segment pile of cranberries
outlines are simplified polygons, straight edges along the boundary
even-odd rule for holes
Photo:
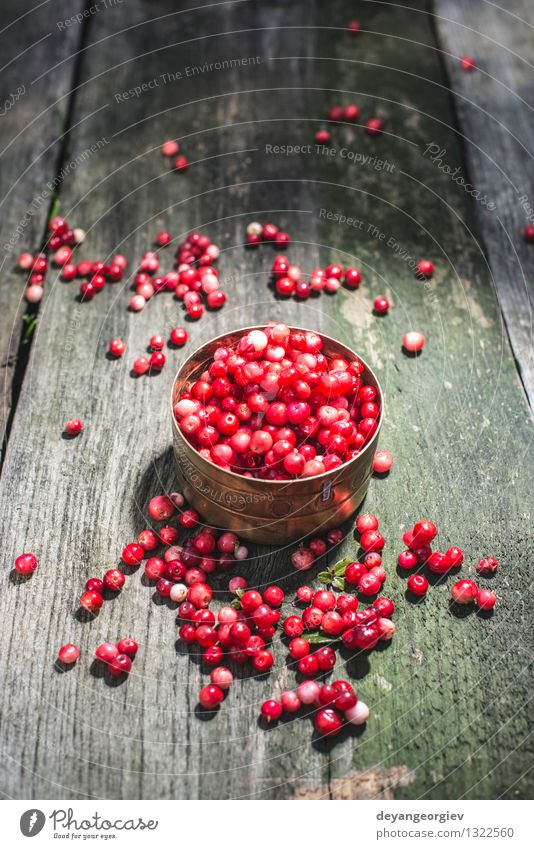
[[[167,140],[162,145],[162,152],[163,156],[173,160],[173,167],[176,172],[185,172],[189,166],[189,161],[187,157],[180,153],[180,146],[175,140]]]
[[[320,684],[315,681],[307,680],[300,683],[296,689],[282,692],[279,700],[272,698],[264,702],[261,708],[261,714],[264,720],[269,723],[277,720],[284,714],[295,714],[303,706],[314,709],[312,714],[316,731],[320,737],[335,737],[342,729],[345,723],[353,725],[363,725],[369,717],[369,710],[366,704],[358,698],[350,682],[341,679],[328,684]]]
[[[276,247],[282,249],[288,246],[291,240],[290,235],[286,232],[281,230],[275,225],[271,223],[264,224],[254,221],[248,224],[246,230],[246,243],[250,246],[256,246],[262,242],[266,242],[270,243]]]
[[[309,477],[333,470],[357,456],[377,431],[380,406],[377,390],[364,382],[364,367],[360,361],[341,358],[329,358],[322,353],[323,342],[320,336],[310,331],[292,331],[284,324],[272,324],[243,335],[235,345],[217,348],[208,368],[186,387],[174,405],[174,414],[181,432],[203,457],[221,467],[247,476],[271,480],[287,480],[298,477]]]
[[[136,293],[130,300],[130,309],[137,312],[143,309],[149,299],[160,291],[172,291],[178,299],[183,301],[189,320],[198,320],[204,312],[203,297],[206,306],[212,310],[221,308],[226,301],[226,295],[219,287],[218,271],[213,266],[220,253],[219,247],[207,236],[193,231],[178,247],[176,257],[176,270],[167,273],[154,276],[159,269],[159,259],[156,251],[149,251],[144,254],[134,279]],[[171,235],[165,230],[156,235],[156,244],[163,248],[171,243]]]
[[[332,264],[325,268],[316,268],[309,274],[309,279],[305,281],[301,268],[295,265],[291,265],[285,255],[276,255],[271,269],[276,293],[281,297],[286,298],[294,296],[298,300],[305,300],[314,295],[318,295],[323,291],[328,294],[334,294],[343,286],[354,291],[361,284],[361,272],[355,268],[344,268],[338,264]]]
[[[42,299],[44,292],[44,284],[49,265],[49,257],[51,253],[53,266],[61,267],[61,278],[65,281],[70,281],[76,278],[85,278],[80,287],[80,296],[83,301],[91,300],[109,282],[116,282],[121,279],[128,261],[121,255],[115,256],[109,264],[99,261],[82,261],[77,264],[73,262],[74,249],[85,240],[86,233],[80,228],[72,228],[64,218],[57,216],[49,221],[48,230],[49,234],[45,249],[34,256],[26,252],[19,255],[18,266],[21,270],[29,272],[28,283],[24,298],[30,303],[37,303]]]

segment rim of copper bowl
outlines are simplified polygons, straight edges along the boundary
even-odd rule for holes
[[[374,379],[380,398],[380,411],[377,429],[371,439],[357,456],[343,463],[334,469],[306,478],[296,478],[289,480],[267,480],[260,478],[253,478],[254,483],[267,486],[278,485],[282,487],[294,482],[311,481],[318,480],[331,476],[333,472],[340,472],[361,458],[377,440],[384,415],[384,397],[381,385],[373,370],[364,359],[351,348],[326,334],[315,330],[287,325],[291,331],[314,333],[322,339],[344,348],[363,364],[365,369]],[[191,360],[199,355],[206,347],[236,334],[244,334],[254,330],[265,330],[268,325],[255,325],[228,331],[215,337],[196,348],[181,365],[174,378],[171,387],[170,401],[173,429],[179,436],[184,445],[193,450],[199,459],[220,472],[230,475],[238,481],[243,480],[243,475],[220,467],[212,461],[202,457],[194,446],[186,440],[178,426],[174,412],[174,394],[176,383]]]

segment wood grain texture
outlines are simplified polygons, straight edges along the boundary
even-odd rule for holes
[[[42,565],[28,582],[6,581],[1,596],[0,788],[6,796],[40,798],[420,798],[479,798],[529,796],[529,664],[531,636],[523,600],[532,562],[530,462],[531,424],[484,256],[471,232],[471,200],[422,154],[429,138],[447,147],[452,164],[462,166],[446,86],[425,7],[310,2],[232,3],[202,12],[170,13],[168,3],[131,0],[126,13],[118,7],[91,19],[68,154],[72,158],[102,138],[107,143],[62,186],[62,211],[88,228],[85,255],[104,258],[121,249],[134,266],[162,224],[179,240],[190,229],[203,227],[222,247],[219,269],[230,300],[226,309],[189,326],[192,339],[183,353],[169,351],[167,368],[155,378],[132,379],[129,368],[152,334],[183,323],[183,313],[170,296],[157,296],[140,315],[127,312],[128,285],[110,285],[90,304],[78,304],[75,285],[56,283],[47,295],[2,474],[0,508],[6,575],[17,553],[34,550]],[[351,675],[373,714],[366,730],[346,732],[332,744],[313,740],[311,720],[295,719],[265,730],[257,720],[262,700],[295,683],[280,642],[276,643],[276,669],[268,679],[241,670],[223,708],[206,722],[196,712],[196,694],[207,676],[198,656],[178,644],[175,610],[155,597],[134,569],[123,591],[90,623],[76,618],[77,599],[86,579],[118,563],[122,547],[145,526],[148,498],[173,486],[168,396],[173,377],[187,351],[227,329],[270,318],[323,329],[358,350],[376,369],[386,393],[387,415],[381,445],[394,451],[395,465],[388,479],[373,481],[364,508],[377,512],[387,538],[388,590],[397,605],[398,635],[391,645],[368,656],[339,658],[339,676]],[[455,617],[448,608],[448,579],[414,606],[394,568],[403,530],[425,514],[438,521],[441,546],[461,545],[470,576],[480,555],[492,553],[504,564],[495,583],[501,600],[493,618]],[[273,249],[244,250],[244,228],[251,218],[276,221],[294,236],[289,256],[307,271],[333,260],[360,265],[365,279],[359,291],[301,303],[276,301],[267,285]],[[332,153],[275,154],[266,145],[307,145],[332,101],[360,103],[363,117],[384,115],[388,131],[376,141],[356,127],[335,127]],[[129,680],[112,687],[90,662],[97,643],[130,634],[142,645]],[[277,580],[291,595],[300,580],[291,575],[288,552],[256,548],[246,572],[252,586]],[[186,175],[168,174],[158,149],[164,138],[178,138],[193,163]],[[400,339],[409,327],[424,329],[429,343],[415,360],[401,354]],[[83,653],[75,669],[60,675],[53,666],[58,646],[71,640]],[[187,67],[257,55],[256,64],[187,75]],[[415,279],[412,265],[425,255],[434,258],[438,270],[428,287]],[[75,414],[87,423],[83,435],[74,441],[60,439],[64,421]],[[106,359],[107,344],[114,335],[126,340],[129,352],[121,362]],[[372,300],[381,293],[390,295],[394,308],[382,321],[372,316]],[[342,31],[349,17],[359,16],[369,31],[353,40]],[[117,100],[115,94],[158,79],[140,95]],[[350,537],[336,556],[357,554]],[[164,252],[161,267],[171,268],[172,257]],[[161,75],[179,73],[174,82],[163,83]]]
[[[532,145],[533,107],[532,85],[534,8],[528,0],[514,0],[503,7],[480,0],[464,4],[458,0],[437,0],[435,5],[436,23],[454,93],[454,102],[471,182],[495,204],[495,209],[489,209],[479,202],[474,205],[475,217],[490,267],[492,283],[496,289],[518,367],[532,408],[534,404],[534,285],[534,250],[521,236],[526,223],[534,223],[534,166]],[[477,72],[466,73],[460,69],[458,57],[468,54],[476,56]]]
[[[11,407],[11,387],[21,340],[22,318],[25,312],[24,292],[24,277],[16,270],[16,260],[21,251],[38,249],[42,242],[53,196],[48,185],[55,177],[75,66],[75,51],[80,39],[81,26],[61,30],[57,24],[83,8],[83,3],[64,0],[54,3],[52,12],[48,3],[36,4],[27,0],[7,0],[2,3],[0,34],[0,65],[2,76],[2,101],[0,105],[0,237],[1,255],[0,270],[2,281],[0,289],[0,440],[4,439],[4,431]],[[50,78],[38,79],[42,72],[58,61],[62,63],[62,73],[54,78],[54,85],[49,84]]]

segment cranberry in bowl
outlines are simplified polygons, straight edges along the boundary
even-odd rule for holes
[[[367,364],[351,349],[324,334],[272,322],[265,326],[243,328],[217,337],[193,353],[182,365],[172,385],[171,404],[174,450],[178,478],[185,496],[209,523],[234,530],[246,539],[269,544],[285,543],[338,526],[356,511],[367,491],[383,415],[383,396],[378,380]]]

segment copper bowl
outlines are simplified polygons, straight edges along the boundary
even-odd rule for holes
[[[349,348],[324,334],[318,334],[323,341],[323,352],[329,357],[342,357],[350,360],[357,359],[365,366],[364,381],[376,388],[380,407],[377,431],[358,456],[334,470],[312,477],[283,481],[271,481],[249,478],[223,469],[202,457],[182,435],[173,412],[173,406],[183,390],[207,368],[217,347],[233,345],[246,333],[265,326],[243,328],[217,337],[198,349],[185,361],[175,377],[171,392],[171,410],[174,452],[178,477],[184,496],[210,525],[234,531],[244,539],[263,544],[280,545],[339,526],[357,510],[367,492],[384,411],[383,393],[375,375],[362,358]],[[299,331],[303,328],[290,328]]]

